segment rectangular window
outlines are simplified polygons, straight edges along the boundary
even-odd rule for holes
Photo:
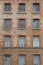
[[[5,11],[7,12],[11,11],[11,4],[9,3],[5,3]]]
[[[20,3],[19,6],[19,11],[21,12],[25,12],[25,4],[24,3]]]
[[[39,47],[39,36],[34,36],[33,39],[33,47]]]
[[[4,65],[10,65],[10,56],[9,55],[5,55],[4,60]]]
[[[19,58],[19,65],[25,65],[25,56],[24,55],[20,55]]]
[[[19,45],[20,47],[24,47],[25,45],[25,36],[19,36]]]
[[[11,27],[11,20],[9,19],[5,19],[5,27],[6,29],[10,29]]]
[[[34,55],[33,61],[34,65],[40,65],[40,55]]]
[[[34,19],[33,22],[33,29],[39,29],[39,19]]]
[[[39,11],[39,3],[34,3],[33,6],[33,11],[36,13],[40,12]]]
[[[20,19],[19,22],[19,27],[20,29],[24,29],[25,27],[25,19]]]
[[[5,47],[10,47],[11,41],[11,37],[10,36],[6,36],[5,39]]]

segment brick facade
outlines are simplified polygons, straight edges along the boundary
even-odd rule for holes
[[[36,54],[40,54],[40,65],[42,65],[43,63],[43,0],[0,0],[0,65],[4,65],[4,55],[6,54],[10,54],[11,56],[11,65],[19,65],[18,62],[18,58],[19,54],[24,54],[26,57],[26,65],[33,65],[33,55]],[[20,36],[21,35],[25,35],[26,41],[26,43],[25,48],[19,48],[18,40],[18,36]],[[40,29],[38,30],[34,30],[32,29],[32,25],[33,19],[36,19],[34,18],[39,19],[40,19]],[[5,48],[4,45],[4,36],[7,36],[5,35],[9,36],[8,35],[11,36],[11,47],[9,48]],[[40,47],[38,48],[34,48],[33,45],[33,36],[40,36]],[[18,23],[19,25],[18,20],[20,19],[25,19],[25,24],[26,28],[27,29],[23,30],[18,29]],[[11,19],[11,29],[10,30],[6,30],[4,27],[4,19]],[[39,3],[40,5],[40,12],[38,14],[34,14],[33,11],[33,3]],[[4,11],[4,4],[6,3],[11,3],[11,12],[7,13]],[[19,3],[25,3],[26,4],[25,7],[25,11],[26,12],[22,13],[18,11],[19,7]]]

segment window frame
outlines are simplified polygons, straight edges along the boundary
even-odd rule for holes
[[[19,10],[18,8],[19,12],[23,13],[22,12],[24,13],[25,11],[25,3],[19,3]],[[24,6],[24,10],[21,11],[20,9],[20,5],[23,5]]]
[[[24,55],[24,65],[25,65],[26,57],[24,54],[19,54],[18,58],[19,59],[22,55],[23,58]],[[20,61],[18,60],[18,64],[19,65]]]
[[[35,48],[39,48],[40,46],[40,36],[34,35],[36,36],[33,36],[33,38],[36,37],[38,37],[38,41],[39,39],[38,43],[39,41],[38,45],[34,44],[34,40],[33,43],[33,47]],[[37,46],[34,46],[35,45]]]
[[[11,46],[11,36],[6,35],[5,37],[4,35],[4,47],[6,48],[10,48]],[[6,43],[5,38],[8,37],[10,38],[10,46],[7,45],[9,44],[6,45],[5,41]]]
[[[40,54],[34,54],[33,57],[33,65],[34,65],[34,58],[35,56],[39,56],[39,65],[40,63]],[[35,65],[36,65],[36,64],[35,63]]]
[[[4,29],[9,30],[11,29],[11,21],[13,20],[10,19],[4,19]],[[9,26],[8,28],[6,25],[6,21],[9,20],[10,25]]]
[[[4,11],[7,12],[11,12],[11,3],[4,3]],[[10,10],[6,10],[6,5],[8,5],[9,6],[10,5],[9,9],[10,7]]]
[[[40,20],[38,19],[33,19],[32,25],[32,29],[37,30],[41,29],[40,28]],[[34,20],[37,20],[38,26],[36,24],[37,27],[35,29],[35,25],[34,25],[36,21]]]
[[[40,3],[33,3],[33,12],[35,13],[39,13],[40,9]],[[36,12],[35,8],[35,4],[36,5],[38,6],[38,10]]]
[[[18,29],[24,30],[26,27],[26,22],[25,21],[27,20],[23,19],[19,19],[18,23],[19,21],[18,25]],[[24,27],[20,27],[20,20],[24,20],[23,22],[24,24],[23,23]]]
[[[10,59],[10,64],[8,65],[11,65],[11,55],[9,54],[5,54],[4,57],[4,65],[5,65],[5,57],[9,57]]]
[[[26,39],[25,35],[22,35],[18,36],[18,42],[19,48],[25,48],[26,45]],[[24,41],[25,41],[23,44],[25,45],[21,46],[23,45],[20,45],[19,40],[20,37],[24,37]]]

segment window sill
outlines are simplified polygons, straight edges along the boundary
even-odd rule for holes
[[[39,14],[39,11],[33,11],[33,14]]]
[[[28,14],[25,12],[19,12],[16,14]]]
[[[34,49],[38,48],[37,49],[41,47],[33,47]]]
[[[24,28],[20,28],[17,30],[27,30]]]
[[[22,47],[18,47],[21,49],[24,49],[25,47],[26,46]]]
[[[12,48],[10,47],[3,47],[6,49]]]
[[[4,28],[4,30],[11,30],[11,28]]]
[[[3,14],[12,14],[12,12],[3,12]]]
[[[32,30],[40,30],[40,28],[34,29],[36,28],[32,28]]]

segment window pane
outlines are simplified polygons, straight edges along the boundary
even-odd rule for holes
[[[33,6],[34,11],[37,11],[35,12],[39,11],[39,3],[34,3]]]
[[[25,37],[21,37],[23,36],[19,37],[19,45],[20,47],[24,47],[25,45]]]
[[[21,19],[20,21],[19,19],[19,28],[25,28],[25,20]]]
[[[10,56],[5,56],[4,65],[10,65]]]
[[[39,47],[39,37],[33,37],[33,47]]]
[[[34,55],[34,65],[40,65],[40,56],[38,55]]]
[[[8,28],[8,30],[11,26],[11,20],[10,19],[6,19],[5,22],[5,28]]]
[[[24,12],[25,10],[25,4],[19,4],[19,10],[20,12]]]
[[[39,29],[39,19],[34,19],[33,22],[33,28],[35,29]]]
[[[23,55],[19,56],[19,65],[25,65],[25,57],[26,56]]]
[[[11,4],[10,3],[6,3],[5,6],[5,11],[11,11]]]
[[[5,37],[5,47],[10,47],[11,39],[10,37]]]

